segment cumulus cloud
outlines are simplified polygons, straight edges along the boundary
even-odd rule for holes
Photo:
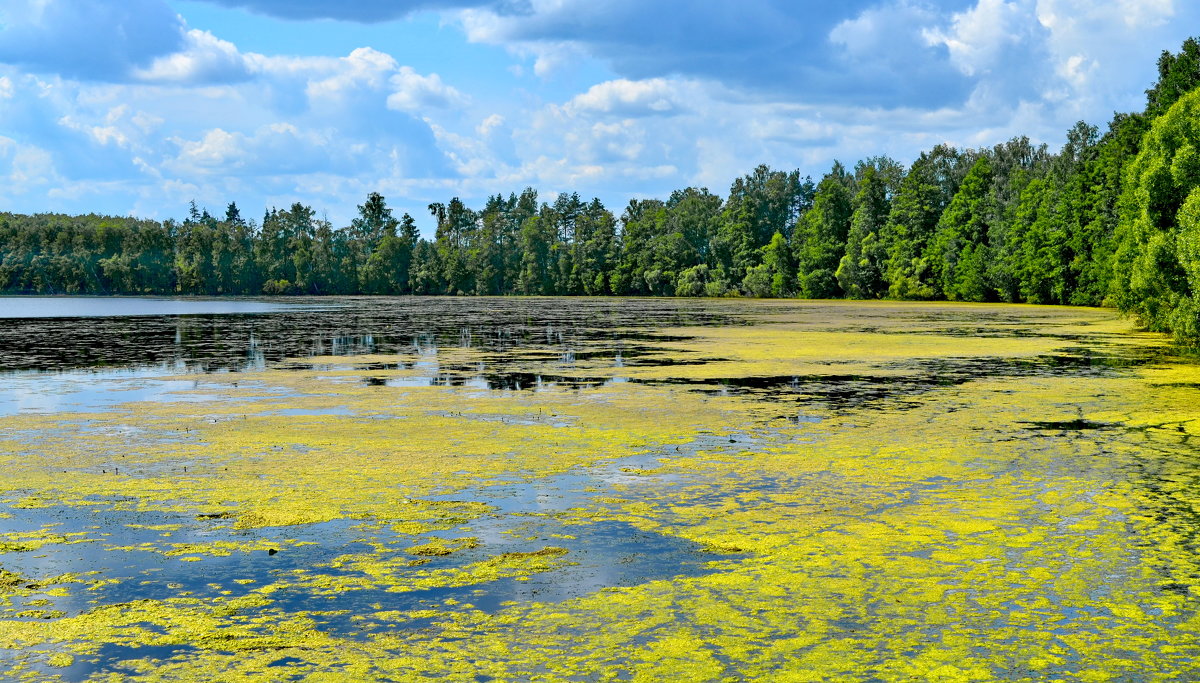
[[[1036,12],[1038,22],[1045,28],[1047,57],[1045,67],[1054,70],[1059,82],[1050,95],[1078,118],[1106,117],[1113,110],[1125,111],[1140,108],[1144,103],[1143,92],[1155,79],[1155,60],[1162,49],[1177,50],[1181,41],[1200,18],[1200,7],[1192,3],[1177,6],[1169,0],[1116,0],[1100,4],[1091,0],[1038,0]]]
[[[930,45],[942,45],[947,48],[955,66],[968,76],[986,73],[1001,65],[1003,59],[1011,57],[1021,48],[1038,48],[1042,27],[1035,17],[1035,3],[1031,0],[980,0],[976,6],[954,15],[947,29],[930,29],[924,33]]]
[[[216,126],[199,135],[176,135],[169,139],[179,150],[166,164],[178,175],[199,174],[250,175],[356,174],[372,168],[377,173],[402,168],[404,173],[419,176],[447,171],[446,161],[435,144],[429,124],[414,115],[461,101],[464,96],[434,75],[425,76],[408,67],[399,65],[392,56],[369,48],[361,48],[342,58],[285,58],[248,55],[247,60],[255,80],[233,90],[218,90],[218,100],[245,102],[253,118],[261,122],[256,125]],[[308,103],[300,109],[274,107],[280,98],[248,98],[247,88],[260,88],[258,84],[296,92]]]
[[[747,98],[775,99],[812,104],[846,104],[885,108],[911,107],[931,109],[966,106],[981,98],[1063,102],[1078,96],[1078,89],[1097,85],[1096,77],[1108,68],[1131,72],[1131,65],[1153,64],[1155,50],[1144,50],[1161,33],[1164,47],[1175,47],[1186,32],[1178,28],[1183,14],[1198,19],[1199,7],[1166,0],[859,0],[837,3],[750,0],[738,3],[698,0],[682,10],[677,3],[618,0],[599,4],[585,0],[531,0],[525,12],[503,12],[487,6],[465,8],[457,16],[469,40],[505,47],[518,57],[533,57],[535,72],[546,77],[586,55],[603,63],[624,80],[643,81],[672,75],[717,82]],[[1105,64],[1124,59],[1126,65]]]
[[[442,108],[460,106],[467,102],[467,98],[456,89],[445,84],[436,73],[425,76],[418,73],[410,67],[404,66],[388,79],[393,91],[387,98],[387,108],[400,111],[417,112],[433,107]]]
[[[226,83],[244,80],[250,77],[251,71],[246,59],[232,43],[219,39],[209,32],[192,29],[187,31],[184,43],[180,51],[154,58],[147,67],[133,69],[133,76],[140,81],[185,84]]]
[[[249,152],[245,144],[245,136],[239,133],[230,133],[220,128],[216,128],[206,132],[202,138],[194,141],[172,137],[172,141],[180,146],[179,160],[193,168],[230,170],[241,166]]]
[[[0,62],[16,65],[34,72],[59,74],[70,77],[94,80],[124,80],[132,70],[148,65],[156,58],[179,50],[184,41],[182,20],[161,0],[123,0],[119,2],[107,2],[103,0],[8,0],[0,10]]]
[[[0,188],[0,198],[7,194],[11,197],[20,196],[50,185],[61,180],[55,169],[52,156],[48,151],[33,145],[22,144],[11,138],[0,135],[0,181]]]
[[[479,136],[483,138],[490,136],[492,132],[501,126],[505,123],[504,117],[498,114],[492,114],[487,117],[476,127],[476,131]]]
[[[782,0],[731,3],[718,0],[700,0],[683,9],[676,3],[618,0],[601,4],[583,0],[533,0],[527,13],[502,13],[486,7],[463,10],[458,18],[471,41],[505,46],[518,55],[536,55],[535,70],[546,60],[552,64],[570,50],[600,59],[626,79],[639,81],[673,75],[720,82],[732,89],[773,97],[785,95],[815,102],[853,98],[868,104],[891,106],[904,103],[941,104],[968,91],[962,87],[927,87],[935,76],[953,75],[943,52],[922,39],[921,30],[933,12],[923,4],[851,0],[840,3],[798,3]],[[907,68],[906,78],[895,78],[901,68]],[[902,18],[902,22],[880,20]]]
[[[640,81],[633,81],[626,79],[607,81],[593,86],[583,93],[572,98],[565,106],[572,111],[583,111],[630,116],[661,115],[675,112],[683,106],[675,90],[667,80],[662,78],[656,78]]]
[[[328,204],[352,209],[362,196],[342,197],[343,191],[364,194],[386,179],[455,178],[458,170],[439,146],[424,115],[467,100],[439,77],[402,66],[388,54],[364,47],[343,57],[287,57],[238,52],[235,47],[204,32],[192,31],[187,49],[144,66],[131,81],[104,84],[37,75],[2,76],[20,107],[0,107],[0,125],[11,140],[38,140],[40,157],[23,146],[6,151],[8,184],[0,189],[0,203],[18,210],[110,210],[106,203],[137,196],[136,207],[159,206],[151,215],[162,215],[162,204],[182,194],[213,207],[233,199],[250,206],[269,197],[320,204],[325,192],[337,194]],[[53,188],[29,192],[40,159]],[[238,77],[212,77],[214,62],[228,73],[232,64]],[[300,186],[319,193],[304,198]],[[111,196],[88,188],[108,187]]]
[[[252,80],[260,85],[263,97],[273,100],[276,105],[297,111],[318,110],[329,114],[346,113],[355,107],[364,114],[386,109],[416,114],[429,109],[463,105],[470,99],[435,74],[421,74],[409,66],[401,65],[389,54],[367,47],[355,49],[346,57],[319,57],[270,56],[254,53],[241,53],[230,43],[217,39],[207,32],[190,31],[190,49],[157,59],[149,68],[136,72],[139,80],[149,83],[173,83],[190,85],[229,84]]]
[[[1174,0],[1118,0],[1117,4],[1123,24],[1132,29],[1145,28],[1161,26],[1174,14]]]
[[[616,209],[630,197],[661,196],[692,182],[722,193],[734,178],[761,163],[821,175],[836,157],[847,163],[883,152],[905,161],[936,144],[989,145],[1019,133],[1055,144],[1076,118],[1102,124],[1112,110],[1136,110],[1154,76],[1154,60],[1163,48],[1175,49],[1200,18],[1200,5],[1158,0],[851,0],[842,3],[700,0],[687,4],[642,0],[445,0],[409,0],[332,3],[309,0],[205,0],[278,18],[385,22],[399,44],[427,45],[429,21],[394,21],[422,10],[441,11],[438,52],[409,67],[403,54],[369,38],[324,55],[260,54],[231,43],[219,28],[193,29],[165,9],[167,0],[0,0],[0,152],[0,203],[17,210],[135,210],[150,216],[178,215],[190,198],[215,209],[234,199],[247,210],[299,201],[331,209],[333,221],[345,223],[368,191],[383,191],[392,205],[421,217],[424,204],[458,194],[470,202],[532,184],[547,197],[564,190],[599,196]],[[511,59],[479,77],[456,50]],[[87,45],[72,56],[37,52],[28,33],[48,45]],[[344,38],[370,29],[346,23],[325,23]],[[251,18],[286,33],[291,23]]]
[[[390,75],[398,71],[401,67],[391,55],[369,48],[356,48],[347,57],[335,59],[309,58],[263,60],[261,67],[264,71],[307,74],[309,79],[306,91],[310,99],[317,100],[335,99],[340,100],[361,89],[380,90],[387,81]]]
[[[128,107],[121,106],[113,109],[100,125],[93,125],[76,120],[72,115],[66,115],[59,119],[59,124],[65,127],[82,133],[98,145],[103,146],[113,145],[119,147],[128,147],[130,139],[117,124],[125,113]]]
[[[809,87],[823,92],[840,102],[852,101],[871,106],[920,106],[935,107],[963,101],[970,92],[972,84],[951,63],[946,53],[927,39],[926,34],[940,19],[940,15],[929,5],[900,0],[873,6],[838,23],[829,32],[828,41],[832,49],[828,63],[809,70]]]
[[[247,131],[228,131],[221,128],[210,129],[197,139],[173,137],[168,141],[177,146],[179,152],[162,165],[176,177],[193,178],[209,176],[221,179],[240,177],[302,177],[306,175],[351,175],[358,165],[378,166],[380,160],[373,150],[339,137],[336,131],[282,121],[278,121]]]

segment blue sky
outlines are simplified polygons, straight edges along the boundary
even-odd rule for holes
[[[339,0],[0,0],[0,211],[130,214],[160,219],[183,216],[191,199],[217,213],[234,200],[248,217],[300,200],[344,226],[369,192],[378,191],[429,230],[427,204],[457,196],[478,207],[488,195],[533,186],[548,200],[564,190],[601,198],[616,213],[633,197],[665,196],[673,189],[697,184],[724,195],[733,179],[762,163],[819,177],[833,164],[885,153],[905,163],[935,144],[986,146],[1023,133],[1057,148],[1071,124],[1081,119],[1104,127],[1114,111],[1140,110],[1161,50],[1173,50],[1200,25],[1200,3],[1178,0],[848,0],[838,3],[791,0]]]

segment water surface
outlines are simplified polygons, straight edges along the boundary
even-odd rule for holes
[[[1139,334],[1109,311],[1026,306],[719,300],[337,298],[247,302],[255,310],[155,309],[155,299],[120,316],[101,298],[99,317],[11,318],[0,331],[0,673],[72,680],[134,674],[163,680],[352,673],[356,679],[568,679],[1177,680],[1199,675],[1198,448],[1200,367],[1154,335]]]
[[[70,297],[0,296],[0,318],[13,319],[135,317],[173,315],[221,315],[265,313],[320,307],[314,304],[304,305],[274,301],[246,299],[212,299],[145,297]]]

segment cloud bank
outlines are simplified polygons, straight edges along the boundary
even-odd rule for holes
[[[264,207],[305,200],[345,223],[368,191],[382,191],[400,208],[420,214],[425,204],[457,194],[476,204],[488,195],[533,185],[547,194],[576,190],[618,207],[631,196],[658,196],[692,183],[723,192],[733,178],[762,163],[819,175],[837,158],[847,162],[884,152],[906,161],[935,144],[986,145],[1020,133],[1057,145],[1075,119],[1103,125],[1113,112],[1141,108],[1160,50],[1177,49],[1191,27],[1200,26],[1200,7],[1170,0],[857,0],[835,3],[775,0],[667,2],[556,0],[319,2],[315,0],[203,0],[221,20],[202,29],[189,25],[188,14],[200,1],[11,0],[0,7],[0,210],[95,210],[163,217],[179,214],[190,199],[214,208],[234,199],[251,214]],[[293,49],[250,49],[222,31],[245,21],[283,35],[311,22],[352,42],[360,30],[374,41],[336,52],[297,42]],[[367,31],[372,26],[386,26],[387,45]],[[480,56],[505,69],[480,69]]]

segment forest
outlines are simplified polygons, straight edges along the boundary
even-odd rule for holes
[[[601,203],[567,192],[541,203],[535,189],[490,197],[484,206],[472,209],[457,198],[427,207],[437,224],[433,240],[422,238],[411,215],[395,216],[379,193],[369,194],[349,226],[336,228],[302,202],[247,220],[233,201],[217,216],[193,204],[184,220],[149,221],[128,217],[0,214],[0,292],[8,294],[329,294],[723,296],[990,301],[1118,307],[1151,329],[1194,341],[1200,332],[1200,42],[1189,38],[1178,53],[1162,52],[1144,111],[1116,114],[1103,133],[1095,126],[1077,122],[1057,153],[1022,136],[985,149],[959,149],[941,144],[921,154],[908,168],[886,156],[867,157],[850,168],[838,162],[819,180],[761,165],[733,182],[725,198],[695,186],[675,191],[666,199],[633,199],[618,215]]]

